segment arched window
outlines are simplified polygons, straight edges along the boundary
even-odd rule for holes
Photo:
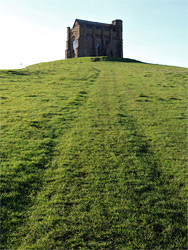
[[[75,39],[73,42],[73,47],[74,53],[76,53],[77,43]]]

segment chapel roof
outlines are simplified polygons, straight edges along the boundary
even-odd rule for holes
[[[111,24],[102,23],[89,21],[86,20],[76,19],[74,23],[73,28],[75,27],[75,23],[78,22],[79,25],[85,25],[89,28],[93,27],[94,26],[97,28],[104,27],[104,25],[107,29],[107,27],[110,28],[111,26]]]

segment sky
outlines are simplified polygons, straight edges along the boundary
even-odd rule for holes
[[[0,0],[0,69],[17,69],[38,63],[65,59],[65,53],[67,34],[66,27],[72,27],[76,18],[86,20],[99,22],[110,23],[117,18],[123,20],[123,54],[125,58],[130,58],[140,60],[144,62],[184,67],[188,67],[188,0]]]

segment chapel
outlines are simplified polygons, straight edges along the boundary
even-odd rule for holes
[[[72,28],[68,27],[67,30],[67,38],[65,54],[65,58],[84,57],[99,56],[123,57],[123,51],[122,28],[122,20],[113,20],[111,24],[95,22],[77,19],[76,19]]]

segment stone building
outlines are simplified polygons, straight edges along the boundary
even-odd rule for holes
[[[94,56],[106,56],[119,57],[123,57],[123,52],[122,29],[122,20],[116,20],[112,21],[112,24],[101,23],[82,20],[76,19],[71,30],[69,26],[67,29],[67,38],[65,56],[66,60],[68,58]]]

